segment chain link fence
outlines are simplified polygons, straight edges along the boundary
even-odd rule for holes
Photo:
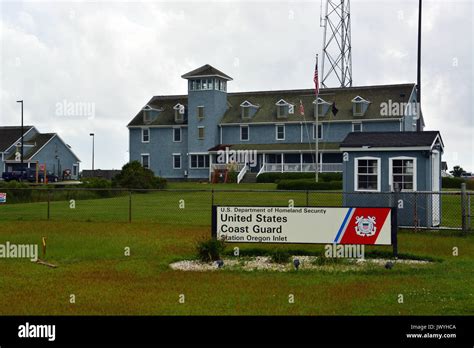
[[[473,205],[474,193],[465,191],[427,192],[413,192],[349,193],[330,191],[236,190],[146,190],[57,188],[53,189],[33,188],[21,188],[9,189],[3,188],[1,192],[6,194],[6,203],[0,203],[0,222],[23,220],[27,221],[48,220],[55,221],[148,222],[178,225],[207,226],[211,224],[211,205],[260,206],[269,206],[370,207],[389,206],[398,208],[398,222],[400,227],[414,229],[449,229],[470,230],[472,217],[474,209]]]

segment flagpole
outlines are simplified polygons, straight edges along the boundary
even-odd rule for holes
[[[319,90],[319,76],[317,80],[317,81],[314,82],[318,84],[315,89],[316,99],[316,103],[315,124],[315,175],[315,181],[318,182],[318,177],[319,155],[319,140],[318,142],[319,134],[318,128],[319,108],[318,100]],[[316,72],[318,69],[318,54],[316,54]]]

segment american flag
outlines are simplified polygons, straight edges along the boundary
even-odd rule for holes
[[[300,105],[299,109],[301,117],[302,116],[304,116],[304,107],[302,102],[300,99]]]
[[[315,93],[317,97],[319,94],[319,85],[318,68],[318,58],[316,55],[316,62],[315,66],[314,79],[313,78],[315,85]]]

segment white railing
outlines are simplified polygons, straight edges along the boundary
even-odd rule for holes
[[[246,165],[244,165],[240,171],[237,177],[237,183],[239,184],[244,177],[248,169],[248,166]]]
[[[265,166],[263,165],[260,169],[256,176],[258,177],[260,174],[264,173]]]
[[[302,163],[304,164],[296,163],[268,163],[262,166],[257,176],[265,172],[315,172],[316,166],[314,163]],[[323,163],[319,165],[319,172],[342,172],[343,167],[343,163]]]

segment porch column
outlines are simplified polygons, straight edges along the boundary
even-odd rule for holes
[[[319,162],[320,168],[319,172],[322,172],[323,166],[323,154],[321,151],[319,154]]]
[[[300,172],[303,172],[303,155],[304,154],[300,153]]]
[[[281,173],[283,173],[283,169],[284,159],[284,155],[285,154],[281,153]]]
[[[213,180],[212,179],[212,154],[209,154],[209,181]]]

